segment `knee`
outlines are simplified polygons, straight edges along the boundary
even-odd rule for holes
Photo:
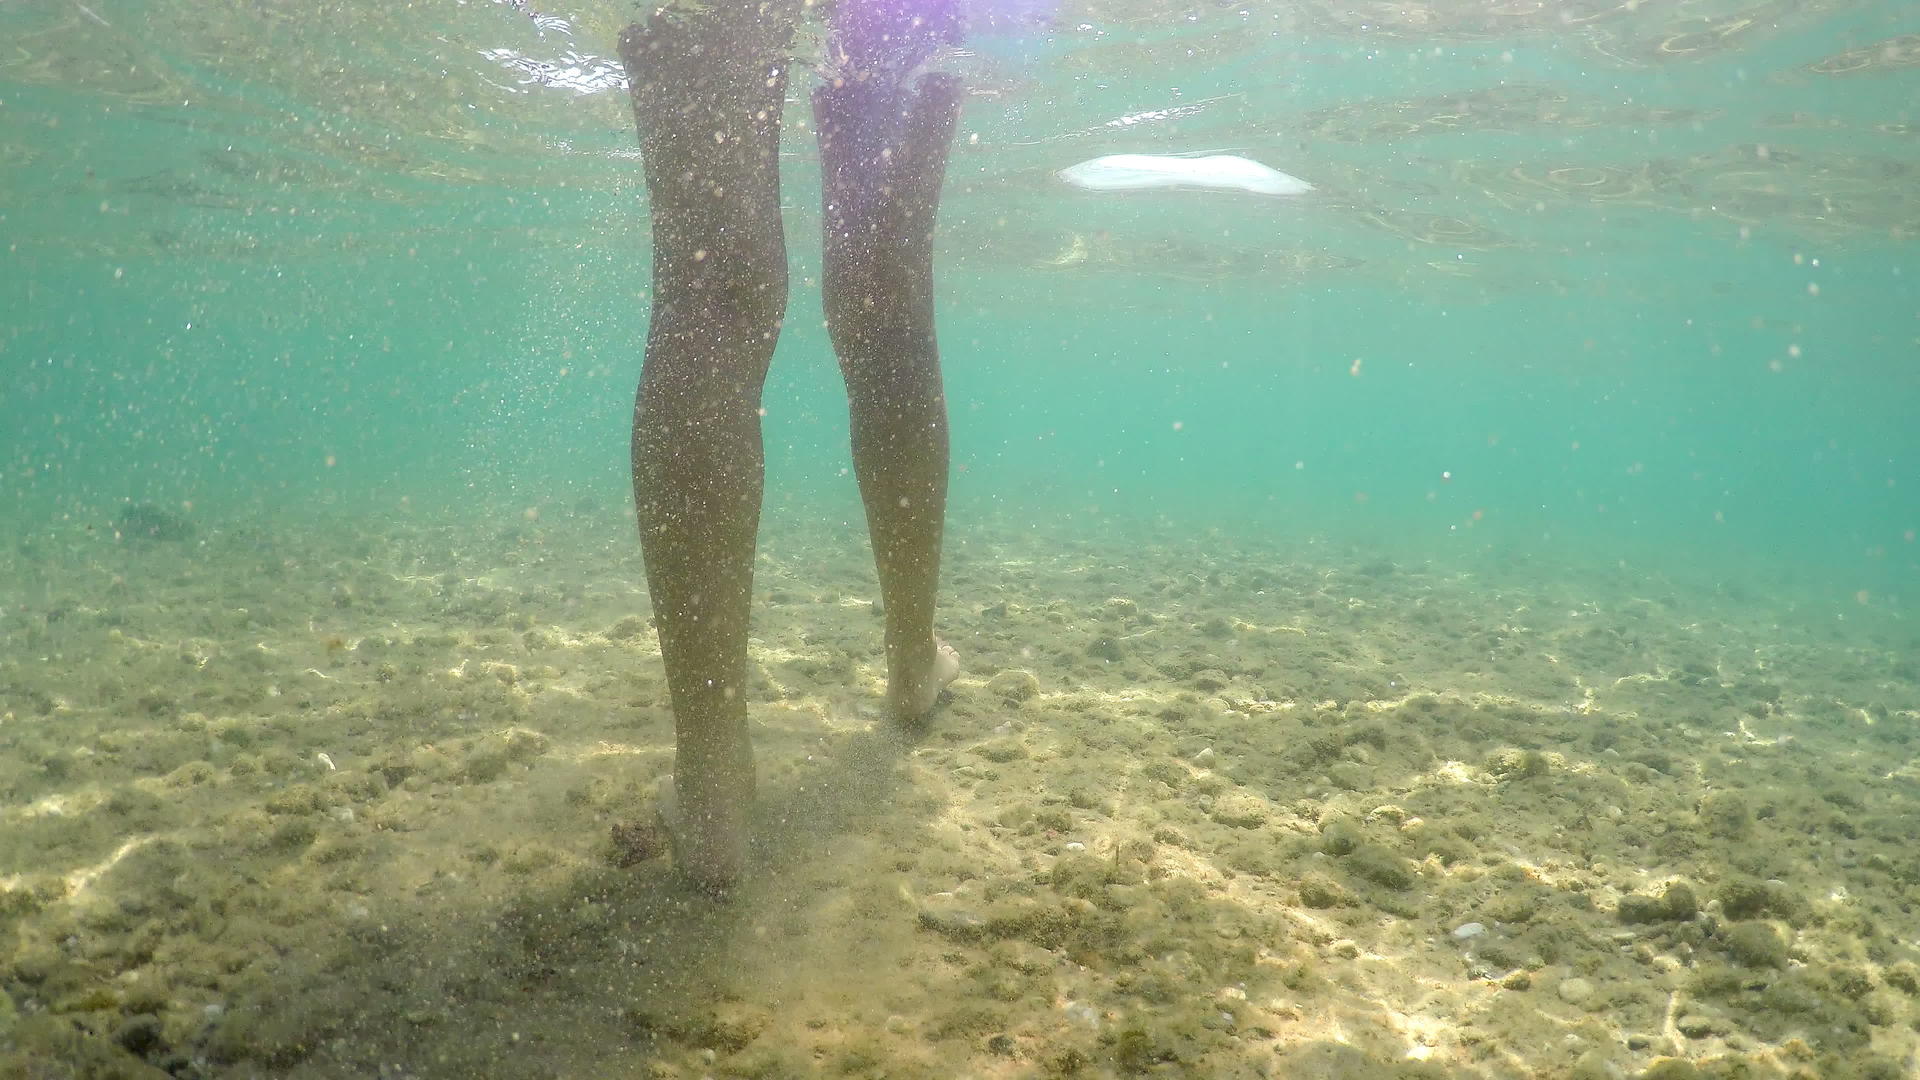
[[[783,322],[788,298],[789,278],[783,259],[711,255],[697,248],[685,266],[667,267],[656,260],[656,277],[651,308],[657,332],[705,338],[721,348],[750,349],[762,343],[770,350]]]

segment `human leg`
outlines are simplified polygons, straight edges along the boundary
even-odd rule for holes
[[[676,860],[691,880],[713,890],[726,888],[739,872],[754,781],[745,700],[752,567],[764,474],[759,412],[761,391],[783,317],[787,292],[786,256],[779,212],[778,145],[791,17],[762,5],[718,3],[698,13],[661,17],[628,29],[620,41],[643,155],[652,229],[652,309],[631,440],[634,489],[645,562],[675,721]]]
[[[901,720],[921,720],[959,668],[957,655],[934,636],[933,624],[949,467],[947,416],[935,334],[931,246],[939,195],[961,96],[957,78],[914,70],[953,32],[951,8],[899,0],[844,0],[836,12],[827,73],[812,97],[823,168],[824,298],[828,328],[848,390],[853,456],[882,588],[889,706]]]

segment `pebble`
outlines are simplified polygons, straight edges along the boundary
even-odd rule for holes
[[[1573,977],[1560,982],[1557,989],[1558,996],[1564,1001],[1570,1004],[1579,1004],[1591,998],[1596,991],[1594,984],[1585,978]]]
[[[1486,933],[1486,927],[1480,922],[1467,922],[1454,929],[1451,934],[1453,938],[1460,941],[1466,941],[1482,935]]]

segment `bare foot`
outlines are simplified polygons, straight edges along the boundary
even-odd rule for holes
[[[919,672],[905,674],[896,685],[890,684],[887,695],[890,708],[898,719],[911,723],[923,720],[933,709],[942,690],[956,678],[961,668],[958,653],[953,647],[935,637],[931,656]]]
[[[746,815],[744,806],[731,801],[698,814],[683,810],[673,775],[659,779],[655,789],[655,813],[660,826],[669,839],[676,869],[695,887],[712,896],[725,897],[740,880],[746,850]]]

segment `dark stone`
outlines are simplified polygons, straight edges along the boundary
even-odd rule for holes
[[[611,825],[612,861],[617,867],[626,868],[665,855],[671,846],[666,832],[655,822],[639,821],[628,823],[616,822]]]

